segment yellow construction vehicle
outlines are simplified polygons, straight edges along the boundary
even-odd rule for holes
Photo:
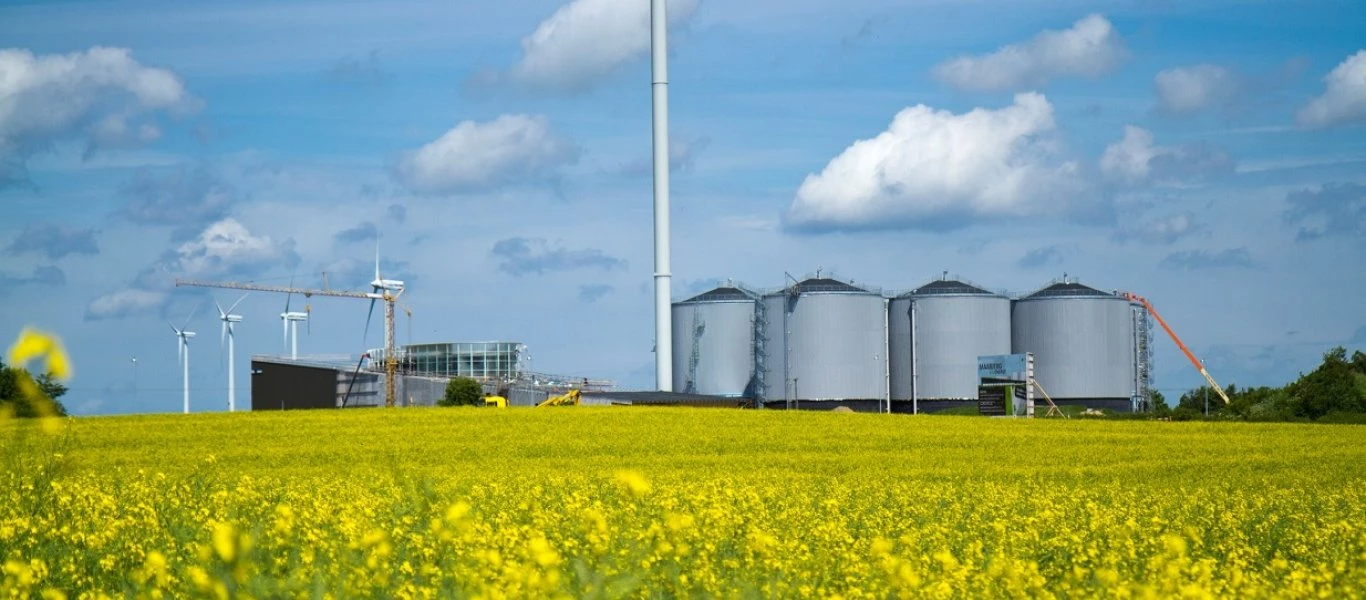
[[[572,389],[564,394],[550,397],[538,404],[537,407],[558,406],[575,406],[580,405],[581,394],[579,389]]]
[[[485,394],[483,397],[484,406],[494,406],[500,408],[507,408],[507,400],[505,397],[491,394]]]

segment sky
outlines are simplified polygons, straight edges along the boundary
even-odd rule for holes
[[[226,291],[173,287],[177,277],[318,287],[366,289],[378,246],[383,276],[408,282],[395,332],[400,343],[500,340],[526,343],[536,371],[607,378],[637,390],[653,385],[652,216],[648,3],[643,0],[147,2],[7,2],[0,11],[0,337],[12,340],[24,325],[54,331],[64,339],[77,370],[64,403],[77,414],[177,411],[182,404],[174,327],[190,324],[192,411],[225,410],[227,375],[215,299],[227,306],[239,297]],[[1280,385],[1311,369],[1333,345],[1366,350],[1366,21],[1359,2],[963,1],[673,0],[670,4],[670,107],[674,298],[683,299],[728,278],[762,290],[818,270],[890,292],[914,288],[945,271],[988,288],[1026,294],[1065,274],[1099,289],[1132,291],[1148,297],[1223,384]],[[383,343],[379,326],[365,332],[366,301],[314,298],[300,353],[354,355]],[[255,292],[238,307],[236,381],[249,389],[248,354],[281,354],[282,295]],[[1202,381],[1169,340],[1157,340],[1153,386],[1172,397]]]

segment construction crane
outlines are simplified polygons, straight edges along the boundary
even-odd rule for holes
[[[1222,388],[1208,372],[1203,365],[1153,307],[1147,299],[1134,293],[1125,292],[1123,296],[1131,302],[1138,303],[1156,320],[1208,383],[1210,386],[1226,405],[1230,404],[1230,399]]]
[[[385,362],[384,367],[386,376],[385,395],[385,407],[395,407],[395,386],[398,362],[394,334],[395,305],[406,287],[402,281],[384,279],[380,277],[377,262],[375,280],[371,282],[372,292],[314,289],[235,282],[223,282],[183,279],[176,279],[175,283],[177,287],[183,286],[228,289],[293,294],[300,294],[307,298],[314,296],[344,298],[367,299],[371,301],[371,315],[375,301],[385,301]],[[369,323],[367,316],[367,331]]]

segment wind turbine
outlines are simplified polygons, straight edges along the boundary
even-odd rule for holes
[[[380,260],[378,241],[376,247],[375,278],[371,283],[372,291],[370,307],[363,336],[363,342],[368,333],[368,329],[376,300],[381,299],[385,300],[385,355],[384,360],[386,395],[386,406],[392,407],[394,401],[398,360],[396,347],[394,341],[394,306],[405,289],[405,283],[400,280],[383,279],[380,270]]]
[[[291,349],[291,359],[297,359],[297,323],[301,321],[306,321],[309,316],[307,312],[290,312],[290,303],[292,299],[292,292],[287,297],[285,312],[281,313],[284,341]],[[291,329],[292,331],[292,341],[291,338]]]
[[[233,325],[242,321],[242,317],[231,312],[248,296],[244,294],[225,311],[215,299],[215,306],[219,313],[222,322],[220,340],[220,349],[225,339],[227,343],[228,391],[228,412],[235,412],[235,375],[234,366],[235,344],[235,334]]]
[[[180,328],[176,328],[173,323],[168,323],[178,339],[178,356],[183,372],[183,412],[188,415],[190,406],[189,369],[189,355],[188,340],[195,337],[196,333],[186,329],[195,312],[192,310],[189,316]]]

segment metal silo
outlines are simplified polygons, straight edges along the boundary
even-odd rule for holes
[[[1011,350],[1011,303],[1007,297],[946,276],[897,297],[889,303],[890,367],[891,394],[894,400],[967,400],[977,398],[977,357],[985,355],[1009,354]]]
[[[764,399],[770,402],[789,400],[884,400],[887,395],[887,323],[886,300],[878,293],[833,279],[818,276],[798,282],[782,291],[764,296],[762,302],[764,327],[762,360]]]
[[[1133,305],[1122,297],[1064,279],[1015,301],[1012,317],[1012,348],[1014,353],[1033,352],[1035,359],[1035,377],[1049,396],[1059,403],[1128,411],[1140,393],[1138,359],[1139,349]]]
[[[673,388],[680,392],[735,397],[754,397],[754,341],[756,308],[759,298],[757,294],[730,283],[683,301],[674,303],[672,307],[673,325]]]

